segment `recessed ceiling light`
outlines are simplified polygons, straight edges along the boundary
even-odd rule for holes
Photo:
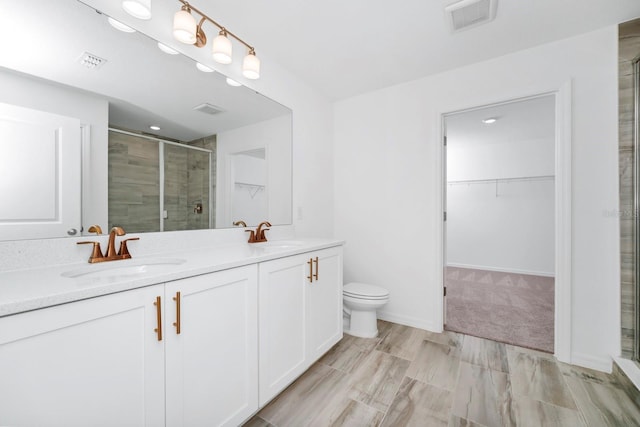
[[[152,130],[157,131],[161,129],[159,126],[155,125],[151,125],[148,127]]]
[[[485,124],[491,124],[495,123],[498,119],[494,117],[490,117],[490,118],[483,119],[482,122]]]
[[[139,19],[147,20],[151,19],[151,0],[122,0],[122,6],[125,11],[132,16]]]
[[[158,42],[157,45],[159,49],[165,53],[172,55],[176,55],[180,53],[179,52],[168,46],[160,42]]]
[[[226,79],[226,83],[231,86],[236,87],[242,86],[242,84],[234,80],[227,77]]]
[[[210,73],[214,72],[215,70],[198,62],[197,61],[196,66],[200,71]]]
[[[120,31],[128,33],[133,33],[137,31],[134,29],[110,17],[107,17],[108,21],[111,26]]]

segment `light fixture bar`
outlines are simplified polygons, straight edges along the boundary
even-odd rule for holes
[[[217,22],[195,7],[185,0],[178,0],[189,9],[197,13],[204,19],[212,23],[222,31],[224,31],[227,35],[232,37],[239,42],[248,48],[250,52],[255,52],[255,49],[250,45],[239,37]]]

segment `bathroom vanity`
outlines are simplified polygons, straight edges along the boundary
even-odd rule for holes
[[[67,265],[0,273],[0,425],[63,425],[67,426],[162,425],[239,425],[279,393],[342,338],[342,242],[333,240],[295,240],[260,244],[234,243],[196,251],[172,253],[170,257],[143,257],[94,265]]]

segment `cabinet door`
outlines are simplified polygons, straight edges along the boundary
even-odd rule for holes
[[[335,247],[311,253],[309,257],[313,265],[313,280],[307,280],[307,288],[306,302],[308,319],[307,324],[307,355],[310,364],[314,362],[319,358],[341,339],[343,334],[342,321],[342,247]]]
[[[167,426],[237,426],[258,409],[257,294],[257,267],[253,265],[194,277],[166,284],[166,394]],[[178,335],[178,291],[180,295],[179,320],[180,331]]]
[[[309,272],[307,262],[310,258],[305,254],[264,262],[259,265],[259,295],[260,359],[259,368],[260,376],[260,405],[262,406],[282,390],[307,368],[306,357],[306,329],[307,315],[305,302],[307,286],[304,279]]]
[[[162,296],[163,286],[153,286],[145,288],[67,304],[6,317],[0,319],[0,425],[63,426],[164,426],[164,341],[158,341],[154,330],[157,326],[156,296]]]

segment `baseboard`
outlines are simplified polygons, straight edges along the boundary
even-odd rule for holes
[[[431,322],[416,318],[405,316],[398,315],[378,310],[377,315],[378,319],[407,326],[413,327],[426,330],[437,333],[442,332],[442,328],[438,328]]]
[[[451,267],[472,269],[492,271],[510,273],[529,275],[541,276],[546,277],[554,277],[556,273],[552,272],[544,272],[527,270],[506,268],[499,267],[483,266],[465,264],[455,263],[447,263],[447,267]]]
[[[623,388],[628,395],[636,404],[640,405],[640,365],[631,360],[618,357],[614,357],[614,366],[613,373],[621,384]]]
[[[613,362],[612,358],[608,356],[598,357],[591,355],[580,353],[571,353],[571,364],[583,367],[600,371],[608,373],[612,373]]]

